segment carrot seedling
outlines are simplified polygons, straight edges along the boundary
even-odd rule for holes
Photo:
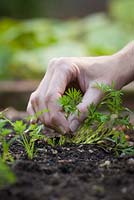
[[[123,152],[127,154],[134,154],[134,147],[130,147],[125,135],[124,131],[120,131],[115,127],[120,126],[125,126],[127,130],[128,129],[133,129],[132,125],[130,123],[129,114],[130,110],[122,105],[122,96],[123,94],[121,90],[118,90],[118,91],[114,89],[114,84],[110,86],[103,84],[96,84],[95,87],[100,90],[101,90],[104,95],[104,96],[98,105],[91,104],[88,108],[88,112],[87,117],[78,130],[74,136],[70,139],[69,139],[67,135],[63,142],[69,141],[67,142],[78,144],[95,144],[99,145],[107,150],[112,151],[117,155],[118,155]],[[78,92],[74,89],[70,89],[66,94],[61,97],[59,101],[65,112],[67,117],[71,114],[75,112],[77,107],[76,106],[80,103],[82,98],[82,95],[79,90]]]
[[[17,139],[19,143],[23,146],[26,152],[29,159],[33,159],[34,155],[36,154],[35,146],[35,142],[43,137],[44,136],[40,134],[40,133],[43,127],[43,125],[34,124],[30,124],[28,128],[27,128],[26,124],[22,121],[17,121],[13,123],[13,126],[14,130],[18,137]]]
[[[13,160],[14,160],[12,155],[11,154],[9,150],[9,148],[13,141],[13,139],[9,139],[11,140],[7,139],[7,138],[11,132],[11,130],[7,128],[5,128],[6,123],[7,125],[7,120],[3,119],[0,119],[0,141],[2,148],[2,152],[1,157],[4,162],[8,161],[13,162]]]

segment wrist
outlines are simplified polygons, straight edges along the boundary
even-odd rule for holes
[[[117,53],[113,55],[114,59],[115,59],[117,64],[116,67],[116,71],[117,69],[116,73],[118,77],[117,80],[119,87],[120,88],[121,88],[134,80],[134,41],[130,43],[120,51]]]

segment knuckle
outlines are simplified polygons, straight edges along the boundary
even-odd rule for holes
[[[45,103],[47,103],[53,99],[53,93],[50,93],[50,92],[46,94],[45,99]]]
[[[60,65],[68,64],[68,59],[64,57],[60,57],[59,59],[58,57],[57,64]]]
[[[31,94],[30,101],[32,105],[37,104],[38,104],[39,100],[39,97],[38,96],[35,92]]]
[[[70,62],[70,59],[66,57],[60,57],[58,58],[54,58],[51,60],[50,61],[48,67],[50,69],[53,71],[56,69],[57,70],[65,72],[63,71],[67,71],[71,68],[69,67],[73,64]]]
[[[59,58],[56,64],[57,65],[57,69],[60,71],[63,70],[61,71],[65,71],[69,69],[70,69],[71,64],[68,58],[62,57],[60,58]]]
[[[58,59],[56,58],[54,58],[50,60],[48,64],[48,68],[51,69],[53,69],[54,68],[56,63]]]

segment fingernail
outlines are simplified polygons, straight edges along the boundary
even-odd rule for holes
[[[78,128],[80,124],[78,120],[76,120],[76,119],[72,121],[70,125],[70,128],[72,132],[75,132],[77,128]]]

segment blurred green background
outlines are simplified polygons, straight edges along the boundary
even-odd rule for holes
[[[1,14],[0,23],[0,80],[12,80],[35,79],[40,79],[46,70],[49,60],[54,57],[71,56],[109,55],[107,54],[112,54],[120,49],[130,41],[134,39],[134,0],[86,0],[37,0],[0,0],[0,16]]]

